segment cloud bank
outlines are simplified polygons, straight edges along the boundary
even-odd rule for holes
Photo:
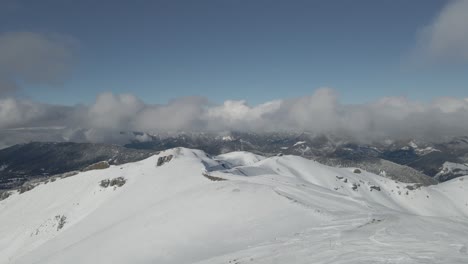
[[[338,94],[331,88],[320,88],[310,95],[293,99],[276,100],[253,106],[244,101],[227,100],[222,104],[214,104],[202,97],[187,97],[176,99],[161,105],[147,104],[133,95],[105,93],[98,95],[94,103],[90,105],[70,106],[62,106],[43,104],[32,101],[10,98],[0,99],[0,133],[9,135],[9,144],[29,140],[44,140],[39,132],[35,137],[33,131],[43,131],[40,127],[53,127],[55,132],[46,136],[50,141],[53,133],[59,141],[69,140],[74,141],[106,142],[117,143],[119,131],[139,131],[153,133],[242,131],[249,132],[269,132],[306,131],[316,133],[330,133],[335,135],[352,137],[361,140],[376,140],[386,138],[402,138],[433,139],[464,135],[468,135],[468,98],[461,99],[449,97],[438,98],[429,103],[413,101],[403,97],[385,97],[373,102],[362,104],[344,104],[340,102]],[[11,139],[25,132],[29,136],[25,138]]]

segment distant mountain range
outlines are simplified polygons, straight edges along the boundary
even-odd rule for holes
[[[211,155],[217,155],[234,151],[246,151],[265,156],[286,155],[296,155],[315,160],[327,165],[338,167],[357,167],[398,181],[428,185],[466,175],[464,170],[460,170],[468,161],[468,137],[458,137],[442,142],[432,142],[412,140],[384,140],[380,142],[362,143],[351,140],[330,135],[320,135],[305,133],[254,133],[232,132],[219,134],[211,133],[186,133],[153,135],[139,132],[121,132],[130,138],[136,138],[123,146],[106,144],[84,143],[40,143],[36,142],[17,145],[0,150],[0,189],[8,189],[15,188],[30,180],[73,171],[82,170],[91,165],[104,160],[110,164],[119,164],[141,160],[159,151],[177,147],[200,149]]]

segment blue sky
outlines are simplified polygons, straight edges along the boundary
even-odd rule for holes
[[[227,99],[245,99],[253,105],[278,98],[289,98],[312,94],[318,87],[331,87],[339,93],[342,101],[348,103],[362,103],[386,96],[406,96],[412,99],[426,101],[442,96],[467,97],[468,67],[464,62],[445,62],[413,63],[411,58],[418,45],[418,36],[424,28],[434,22],[441,11],[451,1],[435,0],[384,0],[380,1],[370,0],[343,1],[333,0],[301,1],[218,0],[214,1],[157,1],[143,0],[129,1],[47,0],[40,1],[6,0],[0,4],[0,33],[24,31],[58,35],[73,39],[73,60],[71,74],[55,85],[34,83],[26,83],[19,92],[22,96],[53,104],[91,103],[97,94],[108,91],[115,93],[130,93],[149,103],[164,103],[171,99],[186,96],[201,96],[219,104]]]

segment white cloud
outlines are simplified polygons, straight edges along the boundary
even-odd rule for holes
[[[291,121],[290,126],[292,126],[302,130],[311,130],[321,132],[326,132],[331,129],[331,126],[342,126],[342,117],[339,113],[340,109],[337,99],[337,95],[335,91],[329,88],[320,88],[314,92],[311,96],[307,96],[293,100],[289,100],[282,110],[287,113],[287,119]],[[334,119],[337,122],[332,124],[330,120]]]
[[[282,104],[281,100],[272,101],[252,107],[248,105],[245,100],[236,101],[228,100],[221,105],[207,108],[203,118],[210,121],[207,122],[209,128],[213,130],[230,130],[247,129],[258,130],[272,125],[264,121],[269,120],[268,115],[274,114],[280,110]]]
[[[156,133],[167,132],[219,132],[231,130],[251,132],[304,131],[319,133],[330,133],[341,136],[349,136],[362,140],[373,140],[387,137],[396,138],[432,138],[464,135],[468,135],[468,100],[449,97],[436,98],[432,103],[417,102],[403,97],[386,97],[370,103],[350,105],[341,103],[336,92],[329,88],[320,88],[310,95],[293,99],[277,100],[254,106],[248,105],[246,101],[236,101],[228,100],[220,105],[213,104],[204,98],[196,97],[179,98],[162,105],[146,104],[135,96],[127,94],[121,95],[106,93],[99,95],[92,105],[71,107],[40,104],[35,102],[9,98],[0,100],[0,139],[2,130],[18,127],[27,127],[50,126],[67,128],[53,133],[60,140],[122,143],[129,138],[120,135],[120,131],[139,131]],[[29,130],[27,140],[42,140],[46,135],[42,132],[37,134],[36,139]],[[19,137],[21,133],[15,130],[16,134],[10,132],[8,136]],[[9,137],[8,142],[15,141]],[[45,137],[50,140],[51,134]]]
[[[452,113],[460,111],[468,111],[468,101],[465,97],[465,99],[460,99],[449,97],[442,97],[435,100],[434,101],[432,105],[437,109],[444,113]]]
[[[468,62],[468,0],[452,0],[444,7],[433,22],[422,30],[420,34],[419,44],[416,48],[418,56],[425,56],[430,60],[443,61]]]
[[[207,100],[199,97],[184,97],[171,101],[165,105],[148,105],[135,117],[133,125],[135,130],[142,131],[154,131],[165,132],[170,131],[193,130],[197,131],[206,129],[203,124],[203,120],[202,115],[204,111],[204,107],[207,107]]]
[[[68,126],[72,127],[76,125],[80,125],[81,121],[83,118],[83,109],[79,106],[72,107],[43,104],[29,100],[21,100],[14,98],[0,98],[0,129],[25,128],[31,127],[60,126]]]
[[[127,94],[115,95],[111,93],[104,93],[97,96],[97,98],[94,104],[90,106],[88,113],[89,126],[96,128],[103,128],[108,129],[117,128],[125,130],[131,128],[129,126],[132,121],[144,107],[144,103],[133,95]]]
[[[26,125],[30,125],[33,121],[39,119],[44,116],[46,111],[44,107],[37,103],[30,101],[19,101],[15,99],[11,98],[0,99],[0,127],[6,128]]]
[[[46,84],[51,85],[59,83],[69,74],[70,66],[73,56],[72,52],[75,41],[70,37],[54,34],[45,34],[29,32],[12,32],[0,34],[0,95],[13,92],[18,89],[18,81],[34,84]]]

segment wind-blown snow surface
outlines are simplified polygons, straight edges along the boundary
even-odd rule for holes
[[[421,187],[395,182],[367,172],[355,173],[353,169],[333,168],[295,156],[265,158],[245,152],[230,153],[216,157],[209,157],[202,151],[179,148],[166,151],[142,161],[84,173],[44,184],[22,194],[15,193],[0,203],[0,263],[232,263],[468,263],[468,177],[462,177],[435,186]],[[121,187],[100,187],[101,180],[117,178],[122,176],[128,181]],[[173,159],[161,166],[156,166],[158,157],[173,155]],[[58,228],[61,216],[67,216],[62,229]]]

